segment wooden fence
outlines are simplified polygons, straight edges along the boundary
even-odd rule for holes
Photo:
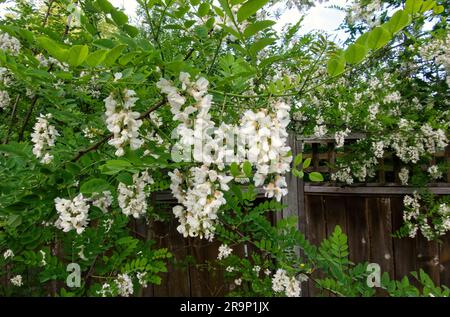
[[[379,263],[383,272],[388,272],[391,278],[399,279],[411,272],[422,268],[429,274],[435,283],[450,286],[450,233],[443,237],[442,243],[428,241],[420,234],[415,238],[393,238],[392,234],[402,226],[403,198],[405,194],[412,194],[415,189],[410,187],[398,185],[398,173],[402,167],[398,159],[389,155],[381,160],[376,182],[346,186],[330,183],[316,184],[308,183],[291,175],[287,177],[289,192],[285,202],[288,206],[278,218],[295,215],[299,217],[299,230],[305,233],[308,240],[317,245],[333,231],[338,224],[348,236],[350,260],[354,262],[364,262]],[[303,158],[312,157],[310,171],[330,172],[337,156],[334,146],[334,140],[329,138],[315,139],[297,139],[291,135],[290,144],[294,154],[300,153],[307,146],[310,150]],[[429,189],[436,195],[450,195],[450,173],[447,174],[443,182],[429,185]],[[310,283],[302,285],[303,296],[317,296],[317,291]],[[435,154],[434,162],[449,160],[450,145],[445,152]],[[353,134],[346,142],[352,142],[362,136]]]

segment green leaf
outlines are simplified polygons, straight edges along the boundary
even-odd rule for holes
[[[275,42],[276,39],[274,38],[265,38],[261,39],[252,44],[250,48],[249,49],[252,54],[256,55],[256,54],[267,46]]]
[[[275,21],[268,20],[264,20],[262,21],[258,21],[249,25],[244,31],[244,33],[243,33],[246,38],[248,38],[254,35],[260,31],[270,27],[276,23]]]
[[[307,158],[303,163],[302,168],[305,169],[306,169],[310,166],[312,158],[311,160],[311,158]]]
[[[324,181],[324,179],[322,175],[323,174],[321,174],[317,172],[311,172],[309,175],[309,179],[314,182],[320,182]]]
[[[133,183],[133,178],[131,174],[126,172],[122,172],[117,176],[117,180],[120,182],[125,184],[126,185],[132,185]]]
[[[106,56],[109,51],[108,50],[100,49],[102,50],[98,50],[88,55],[86,62],[89,67],[95,67],[100,65],[104,60]]]
[[[69,50],[66,49],[62,46],[49,38],[45,37],[38,37],[37,40],[38,44],[44,49],[51,55],[57,59],[62,62],[66,62],[67,60]]]
[[[385,26],[380,26],[375,28],[369,33],[368,44],[369,48],[376,50],[386,45],[391,39],[391,34],[387,29]]]
[[[123,51],[127,46],[127,45],[122,44],[115,47],[108,52],[103,62],[103,65],[107,67],[111,67],[120,56]]]
[[[67,60],[69,65],[76,67],[82,64],[86,59],[89,53],[89,51],[88,46],[84,45],[74,45],[69,51],[68,56],[68,60]]]
[[[103,12],[108,13],[113,12],[111,11],[115,10],[115,9],[111,3],[107,0],[97,0],[97,3],[100,8]]]
[[[351,44],[347,49],[345,52],[345,58],[348,63],[353,64],[357,64],[363,60],[367,54],[368,50],[369,49],[365,46],[358,44]]]
[[[248,177],[252,177],[253,173],[252,172],[252,165],[249,161],[245,161],[243,164],[243,170],[246,176]]]
[[[243,4],[240,8],[237,13],[237,18],[238,22],[241,22],[245,20],[249,17],[254,14],[268,2],[268,0],[249,0]]]
[[[423,1],[421,0],[407,0],[405,4],[404,10],[408,13],[410,14],[414,14],[419,12],[421,8]]]
[[[420,13],[424,13],[430,10],[435,8],[437,4],[436,3],[434,0],[428,0],[424,1],[421,7]]]
[[[199,6],[197,13],[199,17],[203,17],[207,15],[210,9],[210,7],[209,3],[205,2]]]
[[[392,33],[390,34],[396,34],[411,23],[411,16],[407,12],[403,10],[399,10],[394,14],[386,25],[387,29]]]
[[[240,175],[240,171],[239,166],[236,162],[233,162],[230,166],[230,171],[232,175],[232,176],[236,177]]]
[[[369,32],[365,32],[367,33],[364,33],[356,39],[355,44],[358,44],[363,46],[367,46],[369,34]]]
[[[436,15],[443,13],[445,8],[441,5],[434,7],[433,12]]]
[[[303,157],[302,153],[300,153],[295,157],[294,162],[294,167],[296,167],[302,162],[303,158]]]
[[[114,10],[110,12],[110,13],[113,20],[116,24],[117,26],[121,26],[127,23],[128,22],[128,18],[126,14],[119,10]]]
[[[125,32],[131,37],[133,38],[135,37],[139,34],[139,30],[135,27],[131,25],[127,24],[126,23],[123,27]]]
[[[85,194],[100,193],[102,192],[110,189],[110,185],[109,184],[106,180],[97,178],[96,178],[89,180],[81,185],[80,190],[81,193]]]
[[[338,75],[342,74],[345,70],[346,63],[344,55],[342,54],[343,55],[336,56],[330,59],[328,63],[327,68],[328,74],[332,77],[338,76]]]

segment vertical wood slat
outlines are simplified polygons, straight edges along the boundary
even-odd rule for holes
[[[306,226],[306,236],[310,243],[318,246],[326,237],[326,222],[322,196],[308,195],[310,196],[305,196]],[[308,282],[310,296],[317,296],[321,293],[314,287],[314,283],[310,279]],[[319,271],[312,274],[313,278],[322,277]]]
[[[370,242],[368,218],[368,211],[366,207],[366,198],[362,197],[345,197],[346,202],[347,226],[348,239],[350,255],[350,260],[355,263],[364,262],[369,258]]]
[[[367,201],[366,207],[368,211],[370,243],[370,261],[379,264],[383,272],[388,272],[390,277],[394,276],[395,269],[394,262],[394,254],[392,240],[392,222],[390,198],[380,198],[367,198],[366,203]]]
[[[439,245],[439,262],[440,280],[441,284],[450,287],[450,234],[447,234],[446,236],[442,238],[442,244]]]
[[[390,276],[391,278],[400,279],[407,275],[411,272],[417,270],[416,261],[416,248],[415,241],[409,238],[393,238],[393,244],[395,259],[395,276]],[[393,230],[394,232],[400,229],[403,224],[402,214],[403,206],[403,202],[401,197],[392,197],[391,202],[392,218]]]

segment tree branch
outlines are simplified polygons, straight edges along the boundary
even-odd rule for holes
[[[102,139],[96,143],[86,149],[82,150],[79,151],[77,155],[70,161],[74,162],[77,162],[82,157],[86,154],[90,152],[95,151],[110,139],[113,137],[113,133],[111,133],[107,135]],[[150,108],[139,117],[139,119],[146,119],[153,112],[165,104],[166,100],[164,97],[163,99],[158,102]]]

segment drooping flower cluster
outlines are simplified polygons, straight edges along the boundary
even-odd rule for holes
[[[232,177],[208,168],[205,164],[200,167],[192,167],[186,177],[177,169],[172,172],[174,173],[169,173],[172,182],[171,187],[172,192],[180,205],[175,206],[173,209],[174,214],[181,224],[176,229],[185,237],[198,237],[212,240],[214,236],[215,226],[218,217],[217,213],[220,207],[226,203],[223,192],[228,190],[228,182],[231,181]]]
[[[240,164],[247,160],[257,169],[254,178],[255,186],[261,186],[267,183],[265,187],[267,197],[274,197],[278,200],[287,193],[287,187],[285,179],[280,175],[289,171],[292,158],[287,141],[288,134],[286,129],[290,121],[289,113],[290,108],[285,102],[277,102],[273,107],[274,112],[264,109],[257,112],[248,110],[244,113],[240,126],[232,126],[222,122],[220,126],[216,127],[209,112],[212,104],[212,96],[207,94],[208,81],[201,77],[192,82],[188,73],[180,73],[181,90],[176,89],[171,82],[163,78],[157,83],[157,87],[165,94],[170,105],[174,120],[180,122],[175,131],[175,135],[178,139],[171,153],[182,153],[182,159],[189,161],[193,158],[195,162],[202,163],[201,167],[193,167],[184,176],[179,169],[170,174],[172,182],[171,189],[180,204],[172,210],[181,223],[177,230],[185,236],[199,237],[209,239],[213,238],[214,226],[219,208],[226,203],[223,192],[228,190],[227,183],[234,179],[225,173],[225,163],[235,162]],[[237,134],[237,144],[233,137]]]
[[[72,200],[57,198],[55,200],[55,206],[59,216],[55,224],[56,228],[63,230],[64,232],[68,232],[72,230],[76,230],[77,234],[81,234],[85,229],[89,221],[89,217],[88,213],[90,208],[88,201],[81,193]]]
[[[284,177],[279,175],[284,174],[290,170],[290,164],[292,160],[290,153],[290,148],[287,144],[287,140],[288,136],[287,127],[290,121],[290,106],[283,102],[277,102],[274,106],[275,113],[270,113],[264,109],[256,113],[250,110],[246,111],[241,121],[240,134],[246,137],[248,149],[248,161],[257,167],[254,177],[255,186],[261,186],[270,178],[269,184],[264,187],[267,197],[275,197],[279,202],[282,196],[287,195],[287,186]]]
[[[133,284],[132,280],[128,274],[124,273],[125,274],[119,274],[115,280],[114,282],[116,283],[118,290],[119,295],[123,297],[128,297],[133,294],[134,290],[133,289]]]
[[[447,233],[450,229],[450,206],[447,201],[438,202],[437,204],[433,203],[431,205],[424,200],[422,200],[420,193],[414,192],[412,196],[406,195],[404,198],[404,204],[403,219],[410,238],[414,238],[419,230],[428,240],[432,240]]]
[[[144,216],[147,210],[147,199],[149,194],[147,190],[148,185],[154,184],[153,178],[149,174],[147,170],[143,172],[134,174],[132,178],[134,182],[130,185],[119,183],[118,190],[118,200],[119,206],[124,214],[128,216],[132,215],[135,218],[139,218],[142,216]]]
[[[132,111],[132,109],[138,99],[134,91],[126,89],[120,97],[116,97],[112,92],[109,97],[105,99],[106,113],[105,111],[106,119],[106,124],[109,131],[113,133],[113,137],[107,142],[116,148],[115,155],[122,156],[125,154],[124,147],[128,144],[133,151],[140,148],[144,142],[143,140],[139,138],[139,129],[142,124],[142,120],[140,120],[140,113]]]
[[[45,164],[49,164],[53,159],[53,155],[47,152],[50,148],[55,146],[55,142],[56,138],[59,134],[55,127],[47,121],[53,117],[50,113],[45,115],[41,114],[37,119],[37,121],[34,126],[34,130],[31,135],[33,144],[33,154],[39,159],[41,159],[41,163]]]
[[[17,275],[10,279],[10,280],[13,285],[19,287],[23,286],[23,280],[21,275]]]
[[[219,253],[217,259],[220,260],[224,259],[231,255],[233,249],[228,246],[229,245],[223,244],[219,247]]]
[[[10,103],[10,99],[9,95],[7,91],[0,90],[0,109],[4,109],[8,107]]]
[[[274,275],[272,279],[272,287],[273,291],[279,293],[284,292],[287,297],[300,297],[301,294],[300,281],[293,277],[288,276],[286,271],[282,269],[278,269]]]
[[[18,39],[6,33],[0,33],[0,50],[8,53],[14,56],[18,55],[20,51],[21,47],[21,45]]]
[[[104,191],[100,194],[98,193],[94,193],[91,198],[92,200],[92,205],[97,207],[105,213],[109,212],[108,211],[108,208],[112,205],[113,199],[112,195],[110,191]]]

